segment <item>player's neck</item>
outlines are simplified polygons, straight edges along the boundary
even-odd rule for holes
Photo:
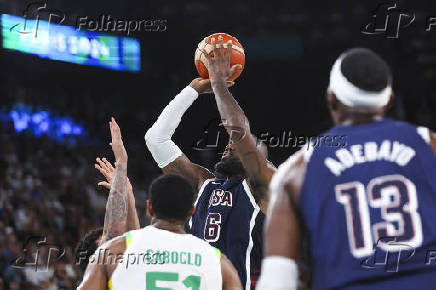
[[[159,229],[165,230],[179,234],[186,234],[185,227],[185,223],[181,221],[169,221],[161,219],[153,218],[151,222],[151,225]]]
[[[377,121],[381,120],[385,117],[384,116],[378,112],[367,112],[351,111],[346,113],[342,116],[339,119],[337,123],[339,125],[360,125]]]
[[[227,176],[226,179],[243,179],[245,178],[245,174],[237,174],[235,175]]]

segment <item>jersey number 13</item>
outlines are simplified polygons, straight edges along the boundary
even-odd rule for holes
[[[418,207],[416,187],[410,180],[401,175],[387,175],[372,179],[366,188],[362,183],[355,181],[335,186],[336,200],[344,206],[346,217],[347,231],[351,252],[354,257],[359,258],[373,254],[373,243],[377,241],[377,246],[387,251],[398,251],[404,248],[404,244],[415,248],[421,246],[423,237],[421,219],[417,211]],[[380,209],[383,221],[375,223],[371,223],[368,204],[371,208]],[[386,237],[395,237],[395,243],[387,244],[379,240]]]

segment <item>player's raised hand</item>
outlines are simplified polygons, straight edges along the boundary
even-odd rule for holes
[[[230,67],[230,60],[232,52],[232,44],[231,39],[224,45],[222,36],[218,36],[218,43],[215,38],[211,38],[211,44],[213,48],[213,56],[209,55],[203,48],[202,51],[204,55],[208,61],[208,68],[209,78],[212,84],[217,83],[225,83],[233,74],[237,70],[243,69],[240,64]]]
[[[110,189],[114,173],[115,168],[112,165],[106,158],[102,158],[96,157],[96,162],[94,166],[106,179],[106,181],[101,181],[96,185],[102,186],[108,189]]]
[[[101,158],[97,157],[94,166],[106,179],[106,181],[102,181],[98,182],[97,186],[102,186],[110,190],[111,185],[113,178],[115,169],[111,163],[105,158]],[[133,190],[130,182],[128,178],[128,183],[129,190]]]
[[[198,93],[199,94],[204,94],[213,93],[211,84],[210,79],[205,79],[200,77],[193,80],[192,81],[189,86],[190,86],[195,89]],[[227,87],[231,87],[236,83],[233,81],[228,80],[227,82],[226,80],[226,85]]]
[[[111,133],[112,141],[110,144],[114,153],[116,164],[118,163],[122,163],[126,164],[128,159],[127,153],[124,146],[121,135],[121,132],[119,127],[114,118],[112,117],[110,122],[109,122]]]

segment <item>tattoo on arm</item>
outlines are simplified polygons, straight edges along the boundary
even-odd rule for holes
[[[102,243],[126,232],[127,228],[127,168],[127,164],[117,164],[115,170],[114,178],[112,182],[111,188],[106,206],[106,209],[104,225]]]

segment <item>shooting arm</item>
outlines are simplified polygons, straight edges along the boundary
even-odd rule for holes
[[[158,166],[162,169],[164,173],[177,173],[182,175],[188,179],[194,187],[200,187],[204,180],[214,176],[206,169],[193,163],[184,155],[180,149],[171,139],[172,136],[179,124],[183,115],[186,111],[198,97],[198,92],[189,85],[181,91],[165,108],[157,120],[145,135],[146,144]]]
[[[103,234],[100,244],[102,244],[107,241],[117,236],[121,235],[127,231],[127,214],[128,208],[127,204],[128,200],[127,189],[127,163],[116,163],[114,178],[112,182],[107,203],[104,223]]]
[[[270,180],[275,172],[275,168],[268,162],[265,155],[259,150],[257,141],[250,131],[249,122],[240,106],[228,90],[224,82],[211,83],[219,111],[225,127],[232,141],[233,145],[236,149],[250,180],[250,184],[260,200],[267,200],[267,193]]]

